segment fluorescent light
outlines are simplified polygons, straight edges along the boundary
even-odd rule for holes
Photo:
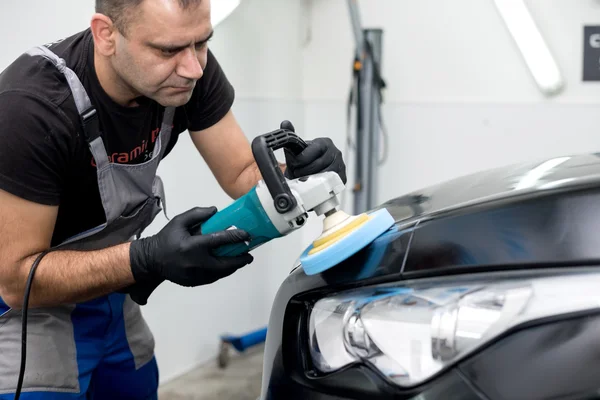
[[[211,22],[214,28],[215,27],[229,16],[240,4],[241,0],[217,0],[212,2],[211,3]]]
[[[560,92],[564,86],[564,82],[557,64],[526,6],[523,0],[494,0],[495,4],[509,31],[516,43],[530,71],[543,93],[550,95]]]

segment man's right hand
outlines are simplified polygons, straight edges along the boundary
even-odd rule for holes
[[[131,268],[135,281],[141,284],[151,282],[160,282],[165,279],[180,285],[190,287],[209,284],[232,274],[237,270],[253,261],[253,257],[247,253],[233,257],[217,257],[212,254],[212,250],[223,245],[238,243],[251,240],[249,234],[242,230],[226,230],[208,234],[194,234],[198,226],[216,213],[216,207],[203,208],[197,207],[175,217],[156,235],[136,240],[130,243],[130,258]]]

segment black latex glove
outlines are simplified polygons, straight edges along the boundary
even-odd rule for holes
[[[150,296],[158,286],[164,282],[164,278],[160,278],[141,282],[137,282],[133,285],[127,288],[126,294],[128,292],[133,301],[134,301],[140,305],[146,305]]]
[[[150,294],[162,281],[167,280],[183,286],[191,287],[209,284],[232,274],[240,268],[252,262],[254,257],[247,253],[233,257],[217,257],[212,254],[212,250],[223,245],[249,241],[250,237],[247,232],[240,230],[227,230],[209,234],[193,233],[198,231],[198,226],[210,218],[218,210],[214,207],[204,208],[197,207],[175,217],[156,235],[132,241],[130,247],[130,257],[131,269],[137,286],[129,290],[132,299],[144,302]]]
[[[334,144],[332,140],[328,138],[319,138],[306,142],[308,146],[297,156],[287,149],[284,149],[287,167],[284,175],[289,179],[293,179],[315,174],[320,172],[331,171],[336,172],[340,177],[344,184],[347,182],[346,169],[342,153]],[[289,121],[284,121],[281,125],[281,129],[286,129],[294,131],[293,127]]]

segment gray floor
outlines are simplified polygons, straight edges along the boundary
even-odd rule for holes
[[[226,400],[232,399],[241,400],[256,400],[260,394],[261,385],[263,352],[264,348],[262,345],[248,350],[243,354],[237,354],[234,349],[230,351],[230,360],[226,368],[220,370],[216,361],[192,371],[187,374],[165,384],[159,389],[159,400],[211,400],[215,399]]]

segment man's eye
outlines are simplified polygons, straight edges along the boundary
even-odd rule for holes
[[[208,47],[208,42],[211,40],[209,39],[201,43],[197,43],[195,46],[197,50],[204,49]]]
[[[164,56],[171,56],[175,55],[178,51],[179,50],[169,49],[161,49],[161,54]]]

